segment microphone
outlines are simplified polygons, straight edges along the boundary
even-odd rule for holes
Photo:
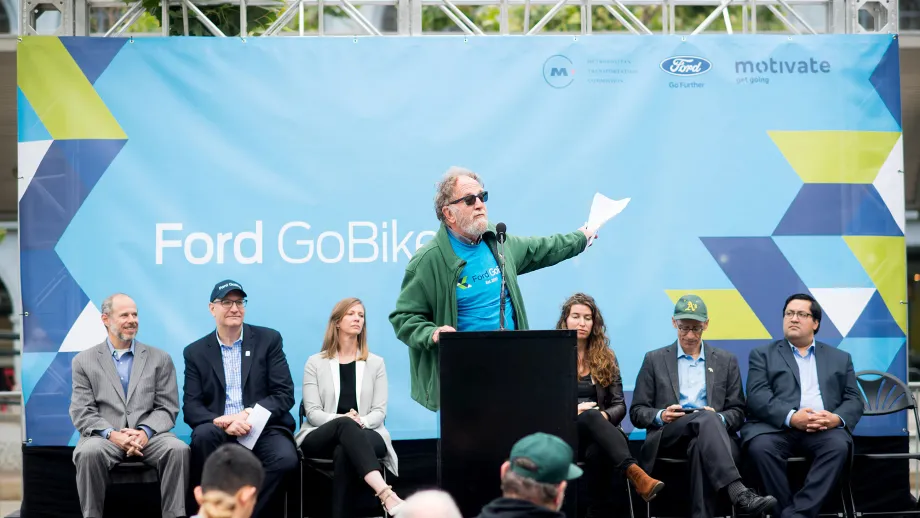
[[[507,227],[502,221],[496,225],[496,233],[498,242],[503,244],[506,238],[506,231]]]
[[[506,289],[505,270],[504,245],[506,238],[506,224],[501,222],[496,225],[496,235],[498,243],[499,264],[500,272],[502,279],[500,290],[500,294],[499,303],[500,303],[499,314],[500,331],[505,331],[505,293]]]

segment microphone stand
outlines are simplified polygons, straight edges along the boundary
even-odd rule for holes
[[[505,297],[506,287],[505,267],[504,246],[504,242],[506,238],[504,233],[499,236],[498,243],[499,267],[502,280],[500,290],[500,307],[499,311],[500,331],[505,331],[505,303],[506,295]]]

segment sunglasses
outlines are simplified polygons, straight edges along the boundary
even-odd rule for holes
[[[471,194],[457,199],[449,202],[448,205],[456,204],[462,201],[468,206],[473,206],[475,203],[477,198],[484,203],[488,201],[488,191],[483,191],[478,194]]]

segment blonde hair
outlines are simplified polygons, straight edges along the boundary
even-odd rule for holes
[[[338,351],[339,344],[338,337],[338,325],[350,309],[356,305],[360,305],[364,306],[361,300],[353,297],[349,297],[338,302],[334,307],[330,316],[324,338],[321,350],[321,354],[323,358],[330,359],[335,358]],[[365,322],[363,327],[357,337],[357,347],[358,347],[356,360],[362,361],[367,360],[369,353],[367,343],[366,328],[366,312],[365,315]]]
[[[200,518],[231,518],[236,507],[236,500],[234,496],[219,490],[210,490],[202,495],[202,501],[200,505],[199,514]]]

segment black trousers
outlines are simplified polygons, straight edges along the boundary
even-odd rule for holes
[[[626,469],[637,462],[631,455],[628,445],[628,439],[622,431],[611,423],[597,410],[590,410],[581,413],[576,420],[579,437],[579,458],[585,461],[585,483],[587,506],[586,516],[590,518],[617,515],[613,510],[622,511],[622,490],[616,491],[618,477],[622,477]]]
[[[637,463],[630,453],[627,439],[621,431],[611,423],[597,410],[588,410],[577,416],[577,428],[579,436],[579,450],[585,460],[586,464],[602,463],[606,461],[612,464],[617,470],[624,471],[631,465]]]
[[[834,490],[841,474],[847,466],[852,444],[852,438],[846,430],[838,428],[824,431],[810,433],[794,429],[789,429],[774,433],[768,433],[757,436],[750,440],[747,447],[748,457],[757,469],[767,492],[777,499],[780,518],[801,517],[813,518],[817,516],[827,496]],[[787,476],[787,459],[791,456],[805,456],[813,460],[805,480],[804,486],[793,496],[790,489]]]
[[[740,448],[730,435],[718,414],[710,411],[699,411],[680,418],[662,428],[658,455],[663,457],[686,458],[690,461],[690,486],[692,497],[691,517],[696,518],[707,518],[713,516],[716,510],[716,499],[720,490],[741,478],[737,465],[740,458]]]
[[[345,518],[351,515],[354,490],[365,484],[363,479],[369,472],[382,470],[378,458],[385,456],[387,452],[383,438],[375,431],[361,428],[355,421],[348,417],[341,417],[332,420],[314,430],[307,435],[300,446],[305,458],[315,458],[332,459],[334,468],[332,512],[334,518]]]
[[[276,518],[283,515],[283,499],[275,494],[285,475],[298,467],[298,457],[292,435],[288,432],[273,428],[265,428],[252,450],[262,463],[265,475],[262,486],[259,490],[253,518]],[[208,456],[220,446],[228,442],[236,442],[235,437],[230,436],[223,430],[211,423],[206,423],[195,427],[192,433],[191,444],[190,489],[200,485],[204,463]],[[199,507],[192,496],[188,501],[186,512],[193,516]]]

